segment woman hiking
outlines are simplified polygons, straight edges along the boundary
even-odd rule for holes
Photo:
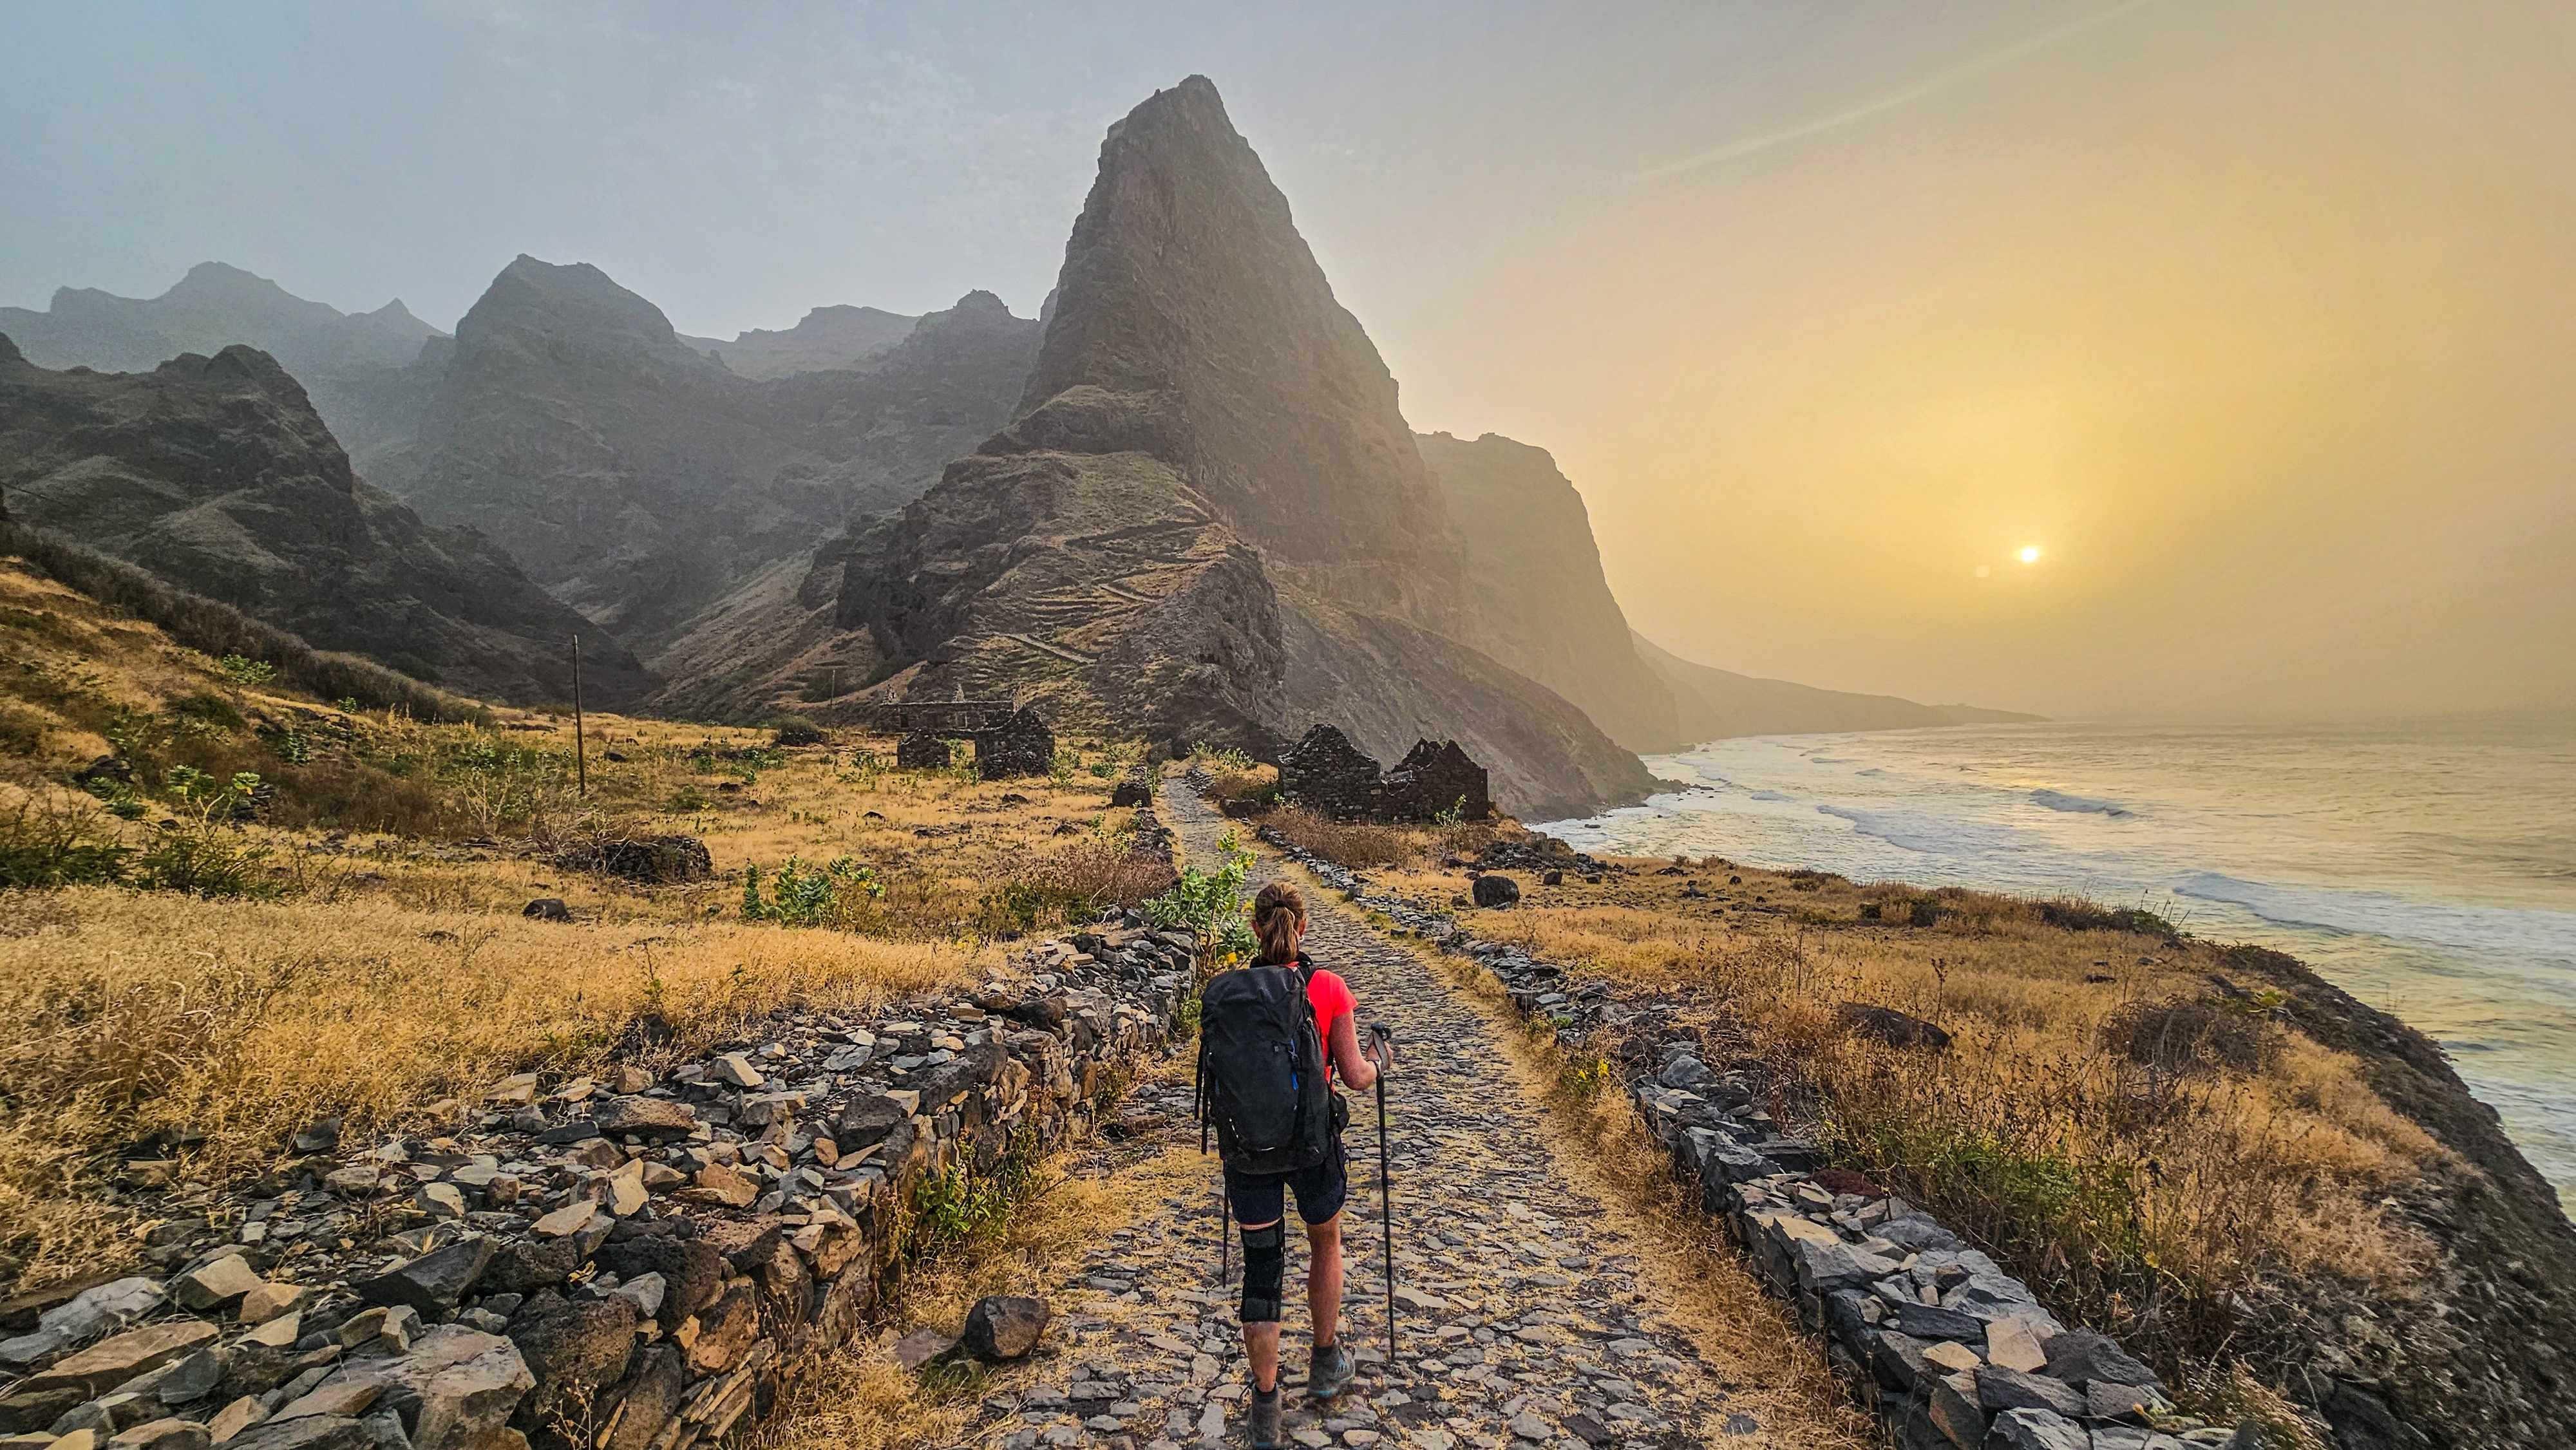
[[[1306,1288],[1314,1339],[1307,1390],[1325,1400],[1338,1395],[1353,1376],[1353,1360],[1337,1340],[1343,1273],[1340,1215],[1349,1194],[1341,1132],[1347,1113],[1329,1083],[1337,1070],[1343,1086],[1367,1090],[1391,1057],[1390,1046],[1360,1047],[1354,995],[1338,974],[1317,968],[1300,947],[1308,925],[1304,900],[1295,887],[1274,882],[1258,892],[1251,915],[1260,950],[1252,965],[1212,977],[1202,995],[1200,1079],[1202,1119],[1216,1128],[1224,1160],[1225,1191],[1245,1247],[1241,1315],[1252,1373],[1249,1427],[1253,1450],[1272,1450],[1281,1444],[1280,1327],[1284,1272],[1284,1199],[1292,1193],[1311,1248]]]

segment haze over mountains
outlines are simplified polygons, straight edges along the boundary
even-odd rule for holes
[[[561,694],[541,657],[577,627],[607,692],[673,713],[759,720],[794,711],[844,719],[878,698],[1019,695],[1080,726],[1272,752],[1322,720],[1390,760],[1420,735],[1457,739],[1492,768],[1497,799],[1523,815],[1581,814],[1653,789],[1636,756],[1726,734],[1869,728],[2019,717],[1754,680],[1682,661],[1633,636],[1604,579],[1581,498],[1544,451],[1503,438],[1412,434],[1388,370],[1297,234],[1288,205],[1206,81],[1196,76],[1147,100],[1110,131],[1043,325],[980,291],[918,319],[857,306],[816,307],[796,327],[720,340],[680,336],[658,308],[589,264],[513,260],[448,337],[400,308],[348,315],[215,263],[153,300],[63,289],[48,312],[8,309],[0,331],[32,338],[0,396],[0,466],[79,503],[21,516],[326,642],[507,697]],[[283,462],[220,486],[181,477],[213,438]],[[125,370],[135,377],[48,373],[28,364]],[[290,529],[311,490],[339,499]],[[223,340],[247,346],[140,371]],[[376,562],[332,572],[334,547]],[[333,591],[368,603],[329,618]],[[330,584],[298,592],[279,571]]]

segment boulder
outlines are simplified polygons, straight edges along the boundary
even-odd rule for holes
[[[609,876],[649,884],[679,884],[704,880],[712,875],[712,858],[703,841],[690,835],[674,833],[620,839],[606,843],[601,852],[601,870]]]
[[[547,897],[530,900],[523,908],[523,917],[541,920],[570,922],[574,917],[567,904],[561,898]]]
[[[469,1450],[506,1425],[519,1402],[537,1383],[516,1345],[509,1339],[453,1324],[430,1328],[408,1355],[356,1373],[351,1377],[380,1387],[383,1401],[397,1412],[414,1450]]]
[[[120,1431],[108,1441],[113,1450],[209,1450],[211,1436],[205,1425],[176,1418],[163,1418],[134,1425]]]
[[[715,1162],[699,1170],[691,1187],[680,1191],[677,1195],[683,1201],[737,1208],[749,1208],[760,1196],[759,1186],[752,1178],[730,1165]]]
[[[273,1419],[254,1425],[226,1443],[227,1450],[372,1450],[373,1436],[354,1418],[316,1415],[281,1421]]]
[[[694,1239],[685,1241],[663,1236],[648,1236],[603,1245],[595,1257],[602,1269],[630,1282],[647,1275],[659,1275],[665,1287],[657,1318],[667,1328],[674,1328],[711,1305],[722,1291],[728,1270],[721,1252],[710,1242]]]
[[[2033,1408],[2018,1408],[2006,1411],[1992,1420],[1988,1445],[2000,1450],[2089,1450],[2094,1442],[2082,1426],[2050,1410]]]
[[[729,1371],[758,1335],[759,1319],[755,1291],[746,1284],[728,1290],[714,1305],[700,1314],[699,1333],[687,1350],[690,1371],[697,1376]]]
[[[2091,1331],[2077,1330],[2056,1336],[2047,1343],[2046,1373],[2081,1390],[2098,1380],[2126,1386],[2153,1386],[2159,1382],[2153,1371],[2128,1354],[2110,1337]]]
[[[238,1299],[261,1285],[262,1280],[240,1253],[230,1253],[180,1275],[170,1283],[171,1296],[184,1307],[199,1312],[212,1310],[229,1301]]]
[[[1866,1037],[1894,1047],[1945,1050],[1951,1045],[1951,1035],[1935,1024],[1894,1009],[1865,1003],[1845,1002],[1836,1007],[1837,1024],[1854,1036]]]
[[[42,1312],[32,1333],[0,1341],[0,1364],[23,1365],[123,1327],[159,1307],[166,1300],[162,1282],[136,1275],[97,1284]]]
[[[988,1361],[1017,1360],[1033,1351],[1050,1315],[1045,1301],[1029,1296],[990,1295],[978,1300],[969,1311],[960,1341],[969,1352]]]
[[[88,1397],[83,1390],[73,1385],[41,1390],[15,1390],[0,1398],[0,1436],[43,1431]]]
[[[485,1295],[503,1293],[527,1295],[546,1287],[564,1283],[582,1262],[577,1244],[570,1240],[539,1240],[521,1239],[502,1244],[486,1265],[477,1286]]]
[[[490,1237],[474,1235],[430,1252],[375,1277],[361,1280],[353,1286],[362,1301],[372,1305],[407,1305],[424,1319],[437,1319],[453,1308],[472,1290],[495,1256],[496,1244]]]
[[[608,1406],[601,1450],[647,1450],[680,1406],[688,1381],[687,1356],[677,1345],[659,1344],[638,1351],[633,1370],[617,1391],[615,1400]]]
[[[698,1124],[695,1109],[678,1101],[637,1095],[613,1096],[593,1112],[592,1121],[600,1133],[611,1138],[636,1137],[655,1144],[688,1138]]]
[[[911,1331],[897,1340],[891,1351],[896,1363],[908,1371],[916,1371],[925,1365],[950,1353],[957,1347],[958,1341],[931,1327],[926,1326]]]
[[[632,1302],[615,1298],[569,1301],[547,1295],[523,1307],[507,1333],[534,1381],[534,1388],[520,1404],[517,1419],[523,1428],[545,1424],[545,1416],[574,1404],[586,1404],[625,1374],[635,1345],[636,1311]]]
[[[1471,887],[1472,897],[1478,907],[1493,909],[1508,907],[1520,901],[1521,893],[1518,883],[1508,876],[1489,873],[1476,878]]]
[[[151,1393],[165,1406],[175,1406],[188,1403],[213,1393],[222,1382],[228,1371],[230,1355],[221,1348],[205,1348],[165,1367],[155,1378]]]
[[[2059,1379],[1988,1364],[1976,1370],[1979,1404],[1988,1410],[2041,1409],[2067,1416],[2081,1416],[2087,1412],[2087,1398]]]
[[[218,1338],[218,1330],[211,1324],[190,1320],[151,1325],[122,1334],[62,1360],[21,1382],[15,1389],[19,1393],[70,1386],[92,1395],[196,1351]]]

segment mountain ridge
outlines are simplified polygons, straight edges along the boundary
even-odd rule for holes
[[[0,333],[0,494],[23,525],[147,570],[172,585],[229,605],[325,650],[363,654],[422,679],[509,699],[563,699],[572,695],[568,644],[585,622],[531,582],[508,556],[471,529],[435,529],[391,495],[361,479],[297,381],[269,355],[238,343],[211,356],[184,353],[143,374],[37,368]],[[599,639],[587,653],[592,697],[608,704],[639,698],[652,683],[637,660],[612,640]]]

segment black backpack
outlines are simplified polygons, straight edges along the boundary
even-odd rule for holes
[[[1316,1166],[1329,1155],[1336,1126],[1321,1041],[1307,992],[1312,968],[1302,957],[1292,964],[1250,966],[1217,974],[1202,989],[1197,1087],[1203,1150],[1207,1126],[1214,1126],[1222,1159],[1228,1169],[1247,1174],[1282,1174]]]

